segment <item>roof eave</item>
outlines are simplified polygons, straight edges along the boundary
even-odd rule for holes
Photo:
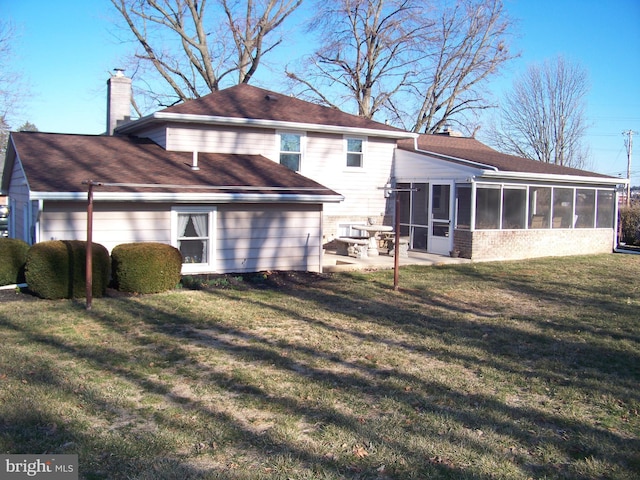
[[[339,134],[352,134],[399,139],[408,138],[417,138],[418,134],[399,130],[387,130],[381,129],[306,123],[247,118],[228,117],[190,114],[181,114],[162,112],[156,112],[150,115],[117,127],[116,132],[120,134],[131,134],[143,127],[156,123],[164,122],[187,123],[195,123],[209,125],[223,125],[290,130],[303,130]]]
[[[560,183],[573,183],[611,185],[612,186],[625,185],[630,182],[626,179],[610,177],[600,177],[575,175],[538,173],[488,170],[484,170],[480,176],[476,180],[484,178],[493,179],[506,179],[532,181],[544,181]]]
[[[164,193],[152,192],[106,192],[94,191],[93,196],[94,201],[136,202],[171,203],[205,203],[209,204],[216,203],[305,203],[309,204],[328,203],[338,203],[344,200],[344,196],[335,194],[331,195],[303,194],[270,194],[248,193],[176,193],[168,192]],[[87,192],[31,192],[30,194],[30,200],[69,201],[87,201]]]

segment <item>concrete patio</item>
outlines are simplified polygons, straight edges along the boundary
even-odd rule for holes
[[[335,250],[325,250],[323,260],[323,272],[338,272],[364,270],[394,269],[394,257],[384,254],[362,258],[354,258],[349,256],[337,254]],[[429,266],[436,265],[455,264],[470,263],[471,260],[463,258],[457,258],[415,251],[409,251],[407,256],[400,256],[400,266],[413,265],[425,265]]]

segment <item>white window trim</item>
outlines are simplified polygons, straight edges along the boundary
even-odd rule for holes
[[[307,139],[307,135],[305,131],[287,130],[277,130],[276,133],[276,143],[275,147],[276,151],[276,160],[280,165],[280,154],[284,152],[281,149],[281,135],[286,134],[292,134],[300,136],[300,161],[299,168],[296,172],[301,172],[303,169],[305,157]]]
[[[209,248],[207,253],[208,263],[195,264],[185,263],[182,264],[182,274],[199,273],[211,273],[216,271],[216,248],[215,248],[217,237],[216,224],[217,226],[217,207],[213,206],[174,206],[171,210],[171,245],[178,248],[178,214],[193,213],[205,213],[209,214]]]
[[[359,171],[364,170],[366,164],[367,142],[367,137],[364,137],[352,135],[345,135],[343,138],[343,154],[344,166],[346,170],[351,171]],[[362,157],[361,166],[349,166],[347,160],[348,152],[348,140],[362,140],[362,151],[361,153]]]

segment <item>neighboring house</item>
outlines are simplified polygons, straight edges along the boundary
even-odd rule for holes
[[[616,244],[618,190],[624,180],[566,167],[549,164],[500,153],[472,138],[466,138],[449,133],[434,135],[421,135],[417,141],[400,141],[393,176],[398,187],[415,190],[404,194],[401,204],[401,230],[410,240],[410,248],[446,255],[451,252],[476,260],[497,260],[612,252]]]
[[[333,109],[247,85],[239,85],[129,121],[131,81],[119,73],[108,80],[107,135],[90,136],[23,132],[11,134],[1,189],[10,196],[10,235],[32,243],[52,239],[86,239],[86,181],[103,182],[94,192],[94,240],[111,250],[116,244],[137,241],[155,241],[173,244],[183,252],[185,272],[239,272],[282,269],[320,271],[324,247],[337,237],[354,234],[353,225],[371,223],[394,225],[394,201],[385,194],[384,186],[400,187],[401,191],[401,235],[408,237],[412,249],[447,255],[454,253],[473,259],[503,259],[613,251],[615,243],[618,179],[504,155],[473,139],[442,135],[419,135]]]

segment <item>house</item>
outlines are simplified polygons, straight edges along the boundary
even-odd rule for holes
[[[103,135],[71,135],[25,132],[11,133],[1,189],[9,194],[11,210],[10,235],[32,243],[52,239],[86,239],[87,180],[99,183],[94,192],[94,240],[110,250],[119,243],[153,241],[173,244],[183,252],[183,273],[220,273],[271,270],[322,270],[323,249],[337,237],[353,235],[356,226],[370,223],[394,225],[395,203],[387,194],[393,186],[400,196],[400,234],[408,239],[410,249],[446,255],[455,254],[476,260],[611,252],[616,244],[617,195],[620,179],[502,154],[473,139],[449,134],[421,135],[252,86],[239,85],[161,110],[138,120],[130,120],[131,81],[118,72],[108,80],[107,134]]]
[[[119,72],[108,80],[107,135],[72,135],[34,132],[13,132],[10,137],[1,188],[8,193],[11,209],[10,236],[32,243],[54,239],[86,239],[87,224],[87,181],[99,184],[94,190],[93,240],[110,250],[120,243],[150,241],[168,243],[180,248],[184,258],[183,273],[218,273],[272,270],[294,270],[321,271],[326,232],[336,228],[342,219],[367,221],[367,217],[384,215],[386,200],[378,187],[388,182],[397,140],[415,135],[389,126],[247,85],[238,85],[130,122],[131,81]],[[348,198],[339,193],[339,189],[349,190]]]
[[[617,243],[617,199],[619,187],[626,182],[621,179],[561,166],[531,160],[498,152],[475,139],[462,137],[452,132],[435,135],[420,135],[417,141],[399,140],[393,177],[397,186],[404,189],[400,215],[401,233],[409,238],[410,248],[446,255],[451,252],[475,260],[499,260],[612,252]]]

